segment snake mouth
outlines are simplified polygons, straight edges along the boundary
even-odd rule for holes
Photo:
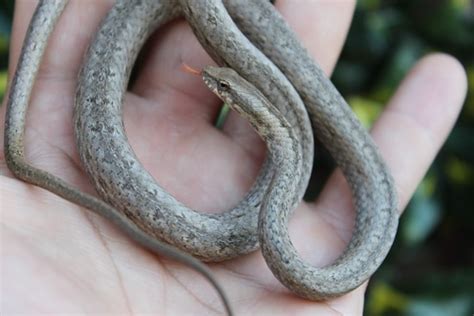
[[[202,78],[206,86],[215,94],[220,98],[222,99],[224,97],[219,93],[218,86],[218,79],[213,76],[210,72],[211,70],[212,72],[212,67],[209,66],[204,68],[201,72]]]
[[[203,70],[202,76],[203,74],[203,80],[206,86],[215,94],[219,96],[218,89],[217,89],[215,81],[210,79],[209,78],[205,72]]]

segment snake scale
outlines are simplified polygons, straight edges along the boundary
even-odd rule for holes
[[[202,273],[216,288],[224,303],[228,314],[232,313],[224,292],[207,267],[198,260],[221,261],[253,251],[260,245],[267,264],[280,281],[299,296],[315,300],[325,299],[341,295],[353,289],[369,278],[385,258],[395,237],[398,222],[397,201],[393,180],[373,141],[360,124],[340,94],[315,63],[279,14],[267,0],[170,0],[118,1],[105,19],[89,49],[79,76],[74,115],[76,138],[80,157],[100,196],[108,203],[76,190],[62,180],[44,171],[34,168],[25,161],[23,140],[26,113],[32,88],[49,35],[67,2],[63,0],[42,0],[39,4],[30,24],[15,75],[9,93],[5,126],[5,157],[8,166],[17,177],[46,189],[111,220],[141,244],[151,250],[179,261]],[[185,16],[202,45],[216,62],[234,69],[208,67],[203,70],[204,81],[212,91],[248,120],[267,143],[268,156],[254,185],[237,206],[220,214],[202,214],[187,208],[162,189],[140,164],[127,141],[121,116],[122,101],[136,56],[149,35],[160,26],[179,16]],[[344,252],[333,264],[320,268],[313,267],[300,258],[290,240],[287,227],[292,210],[300,202],[309,179],[313,156],[313,134],[319,138],[342,170],[351,188],[357,215],[352,239]]]

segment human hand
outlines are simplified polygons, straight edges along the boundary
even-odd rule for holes
[[[160,258],[142,249],[106,221],[46,191],[21,182],[11,176],[1,160],[2,213],[2,288],[3,308],[6,313],[31,312],[70,313],[74,312],[199,314],[218,313],[222,308],[213,289],[193,271],[177,263]],[[190,207],[207,211],[217,211],[234,206],[252,184],[264,155],[264,146],[246,122],[232,113],[221,132],[213,124],[221,104],[197,79],[179,71],[182,61],[196,66],[212,63],[182,20],[162,30],[151,39],[138,77],[126,99],[124,118],[130,142],[143,164],[170,193]],[[459,111],[466,90],[463,70],[456,61],[444,55],[433,55],[422,60],[408,76],[374,127],[372,133],[394,175],[403,208],[450,129]],[[38,78],[29,112],[26,138],[27,158],[40,168],[50,171],[85,191],[94,192],[81,169],[73,138],[72,107],[77,73],[86,47],[101,18],[110,7],[111,1],[99,3],[72,1],[62,17],[51,42]],[[306,301],[290,294],[273,276],[257,252],[239,259],[212,265],[217,278],[224,285],[238,314],[326,314],[336,311],[345,314],[362,314],[364,286],[340,298],[321,303]],[[301,204],[290,225],[292,239],[304,258],[317,265],[329,264],[339,255],[350,238],[354,215],[350,201],[350,192],[340,174],[336,172],[316,202]],[[278,7],[327,73],[333,68],[348,28],[354,3],[291,2],[278,2]],[[26,27],[34,8],[31,2],[17,2],[12,38],[10,75],[14,69]]]

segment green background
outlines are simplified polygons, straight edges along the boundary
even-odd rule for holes
[[[378,115],[402,78],[418,59],[429,52],[442,51],[456,56],[465,67],[468,74],[469,90],[461,116],[428,173],[418,188],[402,218],[396,242],[388,258],[370,282],[364,315],[473,315],[474,311],[474,2],[467,0],[430,0],[400,1],[364,0],[358,2],[354,19],[342,55],[332,79],[364,124],[368,127]],[[1,0],[0,5],[0,101],[3,97],[7,82],[8,45],[11,28],[13,1]],[[331,162],[323,153],[317,156],[317,166],[330,166]],[[309,192],[309,196],[315,195],[324,179],[323,173]]]

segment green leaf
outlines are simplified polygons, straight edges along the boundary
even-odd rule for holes
[[[365,128],[370,128],[380,114],[382,110],[382,105],[375,101],[365,98],[358,96],[348,97],[348,102],[359,119]]]
[[[359,0],[361,1],[357,1],[357,7],[361,9],[370,10],[378,9],[380,5],[380,0]]]
[[[468,66],[467,65],[466,70],[468,82],[468,94],[465,103],[463,114],[470,117],[472,119],[474,119],[474,65],[472,64]]]
[[[6,71],[2,71],[1,73],[0,71],[0,104],[3,99],[4,94],[6,89],[8,79],[7,77],[7,73]]]
[[[217,118],[215,125],[218,129],[222,129],[223,126],[225,122],[230,111],[230,108],[225,102],[221,109]]]
[[[370,297],[368,299],[368,303],[366,309],[370,315],[381,315],[388,311],[392,310],[397,311],[399,315],[406,309],[409,303],[407,296],[399,292],[385,283],[381,282],[377,282],[371,285]]]
[[[474,172],[473,167],[461,160],[455,157],[451,157],[448,162],[446,166],[446,172],[453,183],[460,184],[466,184],[470,182],[474,177]]]

